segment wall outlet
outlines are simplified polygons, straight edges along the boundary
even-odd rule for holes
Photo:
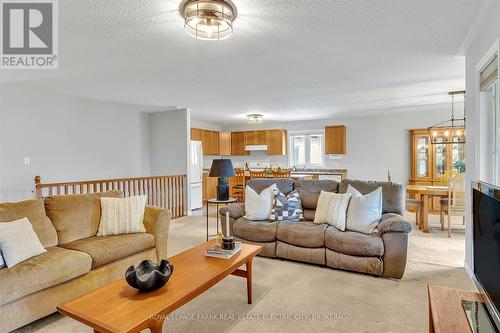
[[[29,157],[24,157],[24,165],[30,165],[31,163],[31,158]]]

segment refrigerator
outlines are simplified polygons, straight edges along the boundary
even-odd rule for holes
[[[203,189],[202,185],[203,169],[203,158],[202,141],[197,141],[191,140],[190,173],[190,210],[202,208],[202,204],[203,197],[202,193]]]

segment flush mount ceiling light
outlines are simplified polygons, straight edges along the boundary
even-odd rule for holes
[[[197,39],[208,40],[219,40],[227,38],[232,34],[233,28],[233,23],[237,15],[237,10],[234,4],[229,0],[185,0],[180,3],[179,10],[181,15],[185,21],[184,27],[188,34]]]
[[[248,123],[262,123],[263,121],[263,115],[261,114],[250,114],[246,115],[246,116],[248,120]]]

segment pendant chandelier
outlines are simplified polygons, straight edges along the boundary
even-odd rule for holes
[[[432,144],[466,144],[466,133],[465,129],[466,125],[465,94],[465,89],[460,91],[453,91],[448,93],[449,96],[451,96],[451,119],[434,125],[428,128]],[[455,118],[455,95],[464,95],[463,118]]]
[[[208,40],[221,40],[230,36],[233,31],[233,23],[237,15],[237,10],[234,4],[229,0],[183,0],[179,7],[179,11],[185,22],[184,27],[187,33],[191,36],[197,39]]]

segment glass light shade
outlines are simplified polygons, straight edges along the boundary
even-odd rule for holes
[[[259,114],[250,114],[246,116],[248,120],[248,123],[262,123],[263,121],[263,115]]]
[[[233,23],[237,15],[236,8],[232,2],[228,0],[184,0],[180,5],[179,10],[181,15],[185,21],[185,29],[189,35],[197,39],[208,40],[221,40],[231,36],[233,29]]]

